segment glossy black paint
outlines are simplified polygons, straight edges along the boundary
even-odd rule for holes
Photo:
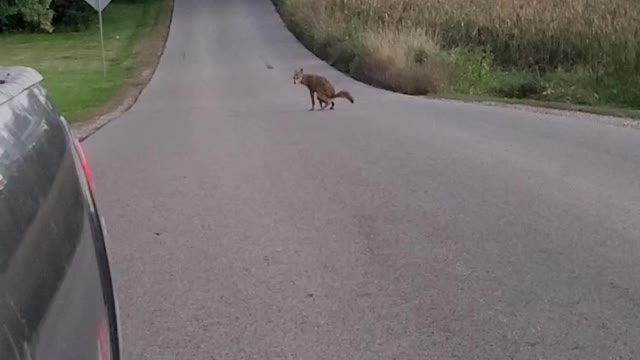
[[[0,360],[23,359],[103,359],[100,354],[111,354],[105,359],[119,359],[119,349],[116,307],[105,244],[105,235],[93,197],[84,175],[75,141],[68,125],[60,115],[40,82],[27,87],[4,102],[0,101]],[[109,349],[106,353],[100,349],[100,325],[105,320]],[[0,88],[12,82],[10,78]]]

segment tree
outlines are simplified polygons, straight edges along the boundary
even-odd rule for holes
[[[52,21],[54,13],[49,7],[52,0],[0,0],[0,30],[16,30],[16,28],[29,29],[33,30],[37,29],[49,32],[53,31]]]

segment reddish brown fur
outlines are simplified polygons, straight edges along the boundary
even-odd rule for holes
[[[304,74],[302,68],[294,70],[293,78],[294,84],[300,83],[300,84],[305,86],[309,89],[312,106],[309,110],[312,111],[315,109],[315,103],[314,94],[316,95],[321,107],[320,110],[324,110],[329,103],[331,103],[330,110],[334,109],[335,104],[332,100],[336,98],[345,98],[354,104],[354,100],[351,94],[347,91],[340,91],[336,93],[335,89],[331,83],[323,76],[314,74]]]

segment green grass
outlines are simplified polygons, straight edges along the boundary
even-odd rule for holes
[[[162,6],[162,1],[154,0],[143,0],[125,3],[115,0],[105,10],[103,14],[106,57],[107,61],[107,78],[103,78],[103,71],[98,23],[97,16],[87,31],[77,32],[65,32],[42,34],[0,34],[0,64],[7,66],[17,65],[33,67],[43,74],[45,85],[48,89],[54,101],[68,120],[72,122],[109,101],[125,82],[136,65],[135,46],[142,37],[153,28]]]
[[[564,102],[535,100],[523,98],[525,99],[508,98],[485,95],[475,95],[448,93],[443,93],[436,96],[428,96],[428,97],[454,100],[466,102],[495,103],[499,104],[520,105],[556,110],[569,111],[575,111],[598,115],[618,117],[631,119],[636,121],[640,121],[640,110],[617,107],[580,105]]]

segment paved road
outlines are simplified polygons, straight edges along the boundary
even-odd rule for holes
[[[597,122],[550,116],[503,108],[413,98],[377,90],[347,79],[311,55],[289,35],[268,0],[177,0],[168,46],[154,78],[132,110],[84,142],[95,173],[99,199],[109,227],[116,285],[121,301],[125,359],[301,359],[468,360],[527,359],[639,359],[640,351],[640,132]],[[335,111],[309,112],[308,91],[292,83],[291,72],[297,66],[327,75],[341,89],[353,91],[355,104],[338,99]]]

